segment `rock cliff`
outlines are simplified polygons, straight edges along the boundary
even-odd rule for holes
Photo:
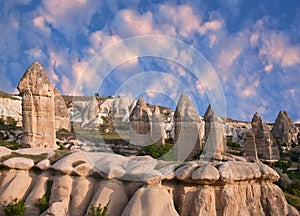
[[[196,161],[183,163],[159,161],[147,156],[139,157],[134,156],[128,157],[106,153],[89,153],[78,150],[69,152],[63,158],[60,152],[50,149],[40,148],[24,149],[13,151],[0,147],[1,160],[0,201],[0,214],[3,215],[4,208],[16,198],[24,200],[27,209],[25,215],[41,215],[35,203],[45,195],[47,187],[51,187],[49,206],[43,215],[85,215],[89,210],[91,206],[105,205],[110,201],[108,208],[108,215],[145,215],[149,216],[160,215],[252,215],[299,215],[297,211],[286,202],[283,192],[273,182],[278,180],[279,176],[274,170],[264,164],[235,161],[211,162]]]

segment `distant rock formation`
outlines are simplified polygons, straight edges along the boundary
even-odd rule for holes
[[[244,151],[246,155],[246,156],[249,160],[257,162],[258,160],[258,158],[256,146],[255,137],[252,131],[248,131],[246,134],[246,136],[244,146]]]
[[[174,115],[175,130],[174,135],[174,141],[175,145],[174,147],[176,160],[180,161],[187,160],[191,160],[200,154],[202,147],[201,133],[200,120],[196,109],[187,94],[183,93],[179,99],[177,103],[176,109]]]
[[[22,96],[22,113],[23,123],[22,146],[27,147],[44,147],[57,148],[55,141],[55,110],[54,99],[55,95],[54,92],[53,87],[46,73],[43,68],[38,62],[34,62],[26,71],[20,81],[18,85],[18,89]]]
[[[205,124],[210,126],[209,133],[206,135],[209,137],[207,137],[203,153],[203,155],[201,155],[202,158],[207,160],[212,159],[221,159],[223,154],[225,153],[225,137],[224,130],[225,122],[219,117],[215,114],[212,108],[211,107],[211,112],[210,116],[206,119]]]
[[[210,117],[214,114],[214,110],[212,108],[210,104],[209,105],[204,115],[205,126],[204,141],[205,142],[206,142],[206,138],[207,139],[210,132],[210,127],[211,129],[210,122]]]
[[[0,147],[0,155],[10,156],[12,152],[17,153],[17,157],[11,157],[0,162],[0,166],[7,170],[0,170],[0,215],[4,215],[4,208],[16,198],[25,202],[26,210],[25,215],[35,216],[41,214],[39,208],[35,205],[45,194],[50,192],[49,207],[42,215],[63,215],[82,216],[87,215],[90,210],[90,206],[104,206],[110,201],[107,211],[107,215],[117,216],[162,215],[168,216],[211,215],[290,215],[299,216],[297,210],[288,204],[282,191],[278,186],[272,183],[279,180],[277,172],[268,166],[261,163],[254,163],[235,161],[224,161],[217,163],[201,163],[197,162],[177,163],[164,163],[147,156],[138,156],[124,157],[119,155],[106,153],[85,152],[78,150],[72,151],[66,156],[58,158],[54,149],[22,149],[15,151]],[[35,155],[35,160],[28,158],[28,154]]]
[[[152,114],[152,135],[151,140],[155,142],[157,145],[161,145],[165,143],[165,135],[163,126],[161,117],[160,110],[158,106],[156,106],[153,113]]]
[[[252,126],[252,131],[255,137],[257,151],[260,158],[263,158],[267,160],[279,160],[279,150],[277,145],[273,143],[272,134],[271,136],[270,130],[268,126],[262,119],[258,113],[256,112],[253,117],[251,122]]]
[[[151,124],[150,120],[148,107],[142,98],[139,98],[129,117],[130,125],[130,143],[135,145],[142,146],[149,145],[151,142]]]
[[[280,111],[275,121],[275,123],[273,127],[271,132],[273,136],[275,142],[279,145],[285,145],[289,147],[291,147],[291,143],[293,142],[296,144],[298,144],[298,138],[297,140],[298,131],[294,123],[291,119],[289,115],[286,111]]]
[[[98,100],[97,99],[94,95],[84,108],[82,112],[81,111],[82,119],[83,120],[81,126],[84,127],[92,123],[96,118],[99,112]]]
[[[61,129],[65,129],[69,131],[70,129],[70,116],[66,105],[64,100],[59,91],[56,87],[54,90],[54,96],[55,114],[55,130],[57,131]]]

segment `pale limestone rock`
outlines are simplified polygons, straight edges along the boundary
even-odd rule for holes
[[[39,208],[35,206],[35,202],[36,204],[40,198],[41,199],[45,194],[47,189],[47,182],[49,177],[47,175],[41,174],[43,175],[38,176],[34,183],[34,185],[28,196],[26,197],[25,204],[26,207],[25,216],[40,215],[40,212]]]
[[[130,114],[129,121],[130,119],[130,143],[134,145],[141,146],[149,145],[151,142],[151,125],[150,118],[148,112],[149,112],[148,108],[146,104],[142,98],[139,98],[135,106]]]
[[[9,159],[8,159],[2,162],[2,164],[8,167],[13,169],[28,170],[34,166],[34,161],[32,159],[21,157],[14,157]]]
[[[215,203],[216,203],[215,192],[215,190],[211,188],[201,188],[195,195],[191,211],[191,215],[196,216],[207,216],[207,215],[211,216],[215,216],[217,215]]]
[[[280,145],[284,145],[284,144],[290,147],[292,142],[298,144],[298,138],[297,140],[298,131],[294,123],[289,115],[286,111],[280,111],[278,114],[271,132],[273,136],[275,142]]]
[[[209,163],[205,164],[205,165],[198,168],[194,170],[191,176],[192,179],[201,184],[206,184],[208,185],[213,183],[217,181],[220,177],[220,175],[218,169],[213,166]]]
[[[162,119],[161,117],[160,110],[158,106],[156,106],[152,115],[152,129],[151,140],[157,144],[157,145],[161,145],[165,143],[165,139],[164,138],[165,136]]]
[[[197,166],[198,168],[198,163],[194,162],[189,162],[191,163],[188,163],[177,169],[176,168],[175,174],[176,178],[181,180],[188,179],[192,174],[192,173]]]
[[[271,134],[269,128],[265,122],[263,121],[258,113],[255,113],[255,114],[252,119],[251,126],[252,124],[252,131],[255,137],[257,151],[258,155],[260,158],[264,158],[267,160],[278,160],[279,158],[279,151],[277,145],[273,142]]]
[[[195,157],[199,156],[202,147],[201,132],[200,119],[198,115],[197,111],[192,102],[187,94],[183,93],[179,99],[177,103],[176,109],[174,115],[175,128],[174,137],[175,147],[174,145],[175,156],[175,160],[179,161],[190,160],[194,159]]]
[[[55,141],[55,116],[54,95],[53,88],[47,75],[42,66],[38,62],[34,62],[26,71],[20,81],[18,85],[18,89],[22,96],[22,113],[23,123],[22,146],[29,147],[44,147],[57,148]]]
[[[265,181],[274,182],[278,181],[280,177],[278,173],[270,167],[264,164],[259,164],[260,170],[262,174],[262,179]]]
[[[48,215],[65,215],[67,214],[69,210],[69,206],[70,198],[72,187],[72,179],[70,176],[64,175],[62,176],[58,176],[53,179],[53,184],[51,190],[51,194],[49,202],[49,208],[42,214],[43,216]]]
[[[193,202],[196,194],[199,188],[194,186],[189,186],[179,185],[178,187],[180,191],[178,194],[175,192],[179,197],[177,197],[178,201],[178,212],[180,216],[190,216],[193,206]]]
[[[246,155],[246,156],[249,160],[257,162],[258,160],[256,145],[255,141],[255,137],[253,133],[254,132],[248,131],[246,134],[246,136],[244,146],[244,151]]]
[[[153,216],[164,215],[173,216],[177,216],[179,215],[175,209],[173,201],[169,193],[164,189],[156,186],[154,187],[144,187],[139,189],[133,196],[124,210],[122,214],[122,216],[138,216],[142,215]]]
[[[209,104],[208,108],[207,108],[205,113],[203,117],[204,117],[205,124],[204,135],[203,141],[206,143],[208,136],[209,135],[211,126],[210,125],[210,119],[212,115],[216,115],[215,114],[214,110],[213,110],[211,105]]]
[[[13,151],[19,154],[24,154],[35,155],[46,154],[50,155],[56,151],[52,148],[35,147],[33,148],[23,148]]]
[[[64,100],[59,91],[56,87],[54,90],[54,95],[55,113],[55,130],[57,131],[61,129],[65,129],[69,131],[71,128],[70,122],[70,118],[68,110]]]
[[[94,193],[95,186],[96,182],[92,180],[82,177],[73,180],[71,196],[72,197],[69,204],[69,214],[72,216],[80,216],[85,215],[85,213],[89,210],[88,208]]]
[[[100,203],[102,207],[106,205],[109,202],[107,213],[108,215],[115,216],[120,216],[128,202],[128,199],[124,189],[124,187],[121,183],[112,181],[102,181],[99,185],[99,187],[93,198],[91,202],[91,205],[97,207]]]

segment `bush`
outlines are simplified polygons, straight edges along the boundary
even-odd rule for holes
[[[90,208],[89,212],[87,216],[105,216],[108,208],[108,206],[110,202],[110,201],[102,208],[100,203],[98,207],[90,206]]]
[[[17,150],[19,148],[19,144],[17,142],[13,142],[9,141],[0,140],[0,146],[2,146],[8,148],[12,150]]]
[[[233,142],[230,140],[227,141],[227,146],[234,149],[241,148],[241,146],[237,143]]]
[[[46,211],[49,207],[49,202],[51,194],[51,189],[53,182],[53,181],[48,180],[47,183],[47,187],[46,192],[42,198],[37,201],[34,205],[39,208],[40,212],[40,214],[41,214]]]
[[[7,116],[6,119],[7,126],[8,125],[15,129],[17,124],[17,120],[16,122],[15,119],[9,116]]]
[[[138,153],[138,156],[149,155],[154,158],[158,158],[170,151],[173,147],[174,146],[170,144],[158,145],[154,143],[154,144],[149,145],[144,147],[143,150]]]
[[[24,201],[20,200],[17,199],[19,198],[15,198],[13,201],[14,201],[14,204],[10,204],[5,208],[4,213],[5,211],[5,216],[23,216],[25,212],[26,209]]]
[[[288,168],[291,166],[291,162],[283,160],[280,160],[278,161],[273,164],[272,163],[272,167],[276,167],[282,170],[284,174],[285,173],[286,173]]]

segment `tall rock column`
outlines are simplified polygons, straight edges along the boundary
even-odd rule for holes
[[[22,113],[23,123],[22,146],[27,147],[44,147],[57,148],[55,143],[56,139],[55,130],[55,116],[54,93],[53,86],[52,86],[48,77],[42,66],[38,62],[34,62],[26,71],[20,81],[18,85],[18,89],[22,96]]]
[[[148,108],[143,99],[139,98],[129,117],[130,125],[130,143],[136,145],[142,146],[149,145],[151,141],[151,125]]]
[[[225,123],[222,118],[218,117],[214,112],[212,108],[211,109],[210,114],[208,118],[206,119],[205,124],[205,125],[209,125],[209,133],[206,134],[206,140],[205,145],[201,159],[207,160],[216,159],[221,159],[223,154],[224,154],[226,149],[225,142],[225,138],[224,127]],[[208,128],[207,126],[206,129]]]
[[[289,115],[286,111],[280,111],[275,121],[275,123],[273,127],[271,132],[273,136],[275,143],[281,145],[286,145],[290,147],[292,142],[298,144],[298,138],[297,140],[298,131],[294,123],[291,119]]]
[[[164,129],[162,124],[162,120],[160,114],[160,110],[158,106],[156,106],[152,115],[152,141],[156,142],[157,145],[161,145],[165,143],[164,133]]]
[[[252,126],[252,131],[255,137],[257,151],[260,158],[263,158],[267,160],[278,160],[279,158],[279,151],[277,145],[273,143],[272,135],[271,134],[269,128],[266,123],[265,123],[257,112],[253,116],[251,124]]]
[[[174,145],[175,155],[175,160],[181,161],[186,160],[192,160],[196,156],[200,154],[202,147],[200,120],[196,109],[187,94],[183,93],[179,99],[177,105],[174,115],[175,128],[174,137],[175,147]]]
[[[250,160],[257,162],[258,160],[257,150],[256,148],[255,137],[252,131],[248,131],[247,133],[246,131],[246,136],[244,146],[244,151],[246,155],[246,157]]]

